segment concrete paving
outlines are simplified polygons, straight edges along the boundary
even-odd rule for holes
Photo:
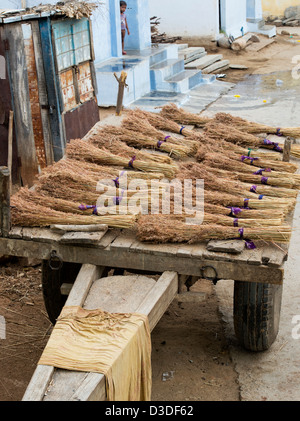
[[[220,309],[225,325],[226,334],[230,344],[231,353],[239,379],[242,401],[300,401],[300,287],[299,283],[300,275],[300,198],[298,197],[293,224],[293,233],[289,249],[289,257],[285,265],[285,272],[280,327],[277,339],[268,351],[260,353],[251,353],[242,349],[235,338],[233,324],[233,281],[220,281],[215,288],[220,304]],[[227,112],[256,122],[268,124],[278,127],[291,126],[291,127],[300,126],[300,105],[299,101],[300,87],[299,81],[295,81],[290,74],[282,73],[270,75],[250,77],[245,81],[236,85],[233,89],[226,93],[219,99],[209,106],[203,114],[212,115],[218,112]],[[279,79],[284,83],[279,85],[275,82]],[[267,99],[268,103],[263,103],[263,99]]]

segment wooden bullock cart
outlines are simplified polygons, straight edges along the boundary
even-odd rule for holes
[[[40,228],[10,227],[9,208],[9,175],[6,169],[0,170],[1,180],[1,225],[0,254],[39,259],[43,262],[42,281],[45,304],[50,319],[54,324],[64,305],[75,305],[90,309],[100,308],[112,312],[139,312],[148,315],[150,328],[153,329],[177,294],[184,293],[189,296],[189,287],[199,279],[209,279],[215,283],[222,280],[234,280],[234,321],[236,334],[241,344],[247,349],[253,351],[260,351],[268,349],[277,337],[279,323],[282,289],[284,274],[283,266],[287,256],[287,250],[272,244],[258,247],[254,250],[247,249],[242,241],[211,241],[207,243],[154,245],[139,242],[133,233],[127,230],[109,229],[105,226],[93,230],[92,226],[88,228],[54,226],[50,228]],[[105,382],[102,374],[74,372],[38,365],[24,396],[23,400],[105,400]],[[121,277],[124,270],[135,275]],[[113,273],[113,277],[108,277],[109,272]]]

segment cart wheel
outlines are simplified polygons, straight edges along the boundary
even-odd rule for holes
[[[252,282],[247,282],[235,281],[234,286],[234,323],[235,333],[242,346],[246,349],[252,351],[266,351],[273,343],[278,335],[280,317],[282,293],[282,285],[267,284]]]
[[[42,265],[42,287],[45,306],[51,323],[55,324],[56,320],[60,313],[66,301],[67,296],[62,295],[60,290],[62,283],[74,283],[82,265],[74,263],[68,263],[64,262],[60,269],[54,270],[49,266],[49,260],[43,260]]]

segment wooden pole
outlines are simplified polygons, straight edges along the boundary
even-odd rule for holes
[[[290,160],[291,149],[292,143],[292,139],[289,137],[287,137],[285,141],[283,153],[283,161],[285,162],[289,162]]]
[[[8,163],[7,163],[10,176],[10,181],[9,185],[10,191],[10,196],[12,192],[12,153],[13,133],[13,119],[14,115],[13,111],[10,111],[9,116],[9,122],[8,141]]]
[[[9,171],[7,167],[0,167],[0,221],[1,235],[4,237],[8,237],[9,233],[11,229],[10,202],[10,175]]]
[[[127,74],[126,72],[123,71],[122,70],[120,78],[118,78],[115,72],[114,75],[119,84],[118,96],[116,110],[116,115],[120,117],[123,105],[124,90],[128,85],[126,84]]]

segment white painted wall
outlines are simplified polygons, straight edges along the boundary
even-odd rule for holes
[[[150,12],[150,16],[156,16],[160,19],[159,31],[164,32],[169,36],[196,37],[213,37],[219,34],[219,0],[214,0],[149,0]],[[231,35],[236,38],[242,35],[241,28],[244,27],[244,33],[247,33],[247,0],[221,0],[221,28],[227,35]]]
[[[150,17],[156,16],[160,18],[159,32],[165,32],[169,36],[196,37],[210,36],[213,37],[219,33],[219,13],[218,0],[153,0],[149,0],[150,13]]]
[[[236,38],[242,35],[241,28],[244,27],[244,33],[248,32],[247,31],[247,20],[246,22],[247,14],[247,0],[221,0],[221,28],[228,36],[232,35],[235,39]]]

